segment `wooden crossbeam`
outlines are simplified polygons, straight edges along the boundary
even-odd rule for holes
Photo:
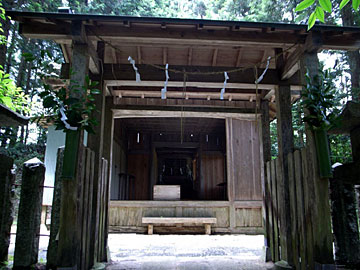
[[[214,87],[221,89],[224,78],[223,72],[235,68],[233,67],[215,67],[193,66],[171,66],[171,68],[181,71],[185,69],[188,72],[196,72],[196,74],[189,75],[187,79],[187,83],[199,83],[194,86],[197,87],[209,87],[207,86],[202,86],[201,83],[215,83]],[[110,86],[123,85],[131,85],[133,79],[135,83],[135,74],[133,68],[130,64],[115,65],[111,64],[104,64],[104,73],[102,77]],[[245,84],[239,88],[249,87],[251,89],[256,88],[254,83],[255,79],[253,69],[247,69],[247,70],[230,73],[230,80],[228,81],[227,88],[231,85],[236,88],[235,84]],[[152,82],[164,82],[164,77],[163,70],[147,65],[137,65],[142,81]],[[259,89],[273,89],[275,85],[281,84],[277,71],[273,69],[269,69],[266,73],[263,79],[259,85]],[[169,75],[172,79],[168,83],[179,83],[183,84],[183,73],[175,73],[170,70]],[[61,79],[69,79],[70,66],[69,64],[62,64]],[[299,76],[294,76],[287,80],[289,84],[300,87]],[[94,80],[100,80],[100,77],[93,74],[89,77]],[[207,72],[219,72],[215,74],[201,74]],[[138,86],[150,86],[139,82]],[[259,68],[258,73],[261,74],[264,70]],[[126,84],[120,81],[129,81],[130,84]]]
[[[298,47],[294,52],[289,55],[285,61],[283,66],[281,68],[281,79],[284,80],[288,79],[294,75],[300,68],[300,59],[303,54],[304,50],[305,49],[301,46],[302,47]]]
[[[123,90],[113,90],[113,95],[121,97],[126,97],[157,98],[161,98],[161,91],[141,91],[127,90],[129,91]],[[189,99],[197,99],[220,100],[220,93],[210,92],[187,92],[186,96]],[[224,99],[229,99],[231,95],[231,100],[249,100],[251,102],[256,99],[256,94],[238,93],[224,93]],[[183,98],[183,91],[167,91],[167,98],[176,98],[178,99]]]

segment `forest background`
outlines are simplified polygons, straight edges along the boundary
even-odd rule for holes
[[[67,1],[55,0],[1,0],[4,10],[15,10],[39,12],[57,12],[58,8],[64,6],[70,7],[74,13],[143,16],[182,18],[193,18],[227,20],[298,23],[307,23],[310,14],[316,7],[317,1],[310,1],[314,5],[300,13],[295,12],[295,8],[302,0],[178,0],[72,0]],[[3,16],[1,20],[3,30],[4,42],[0,47],[0,64],[3,68],[0,72],[0,103],[4,103],[18,112],[31,117],[46,113],[42,106],[42,102],[39,96],[44,86],[39,74],[59,74],[59,67],[56,63],[63,61],[61,50],[57,44],[42,40],[29,40],[18,35],[18,24]],[[348,53],[332,51],[328,51],[320,55],[320,59],[332,59],[324,63],[326,68],[331,67],[334,82],[336,86],[334,103],[336,112],[340,112],[345,103],[349,100],[359,100],[360,56],[358,51]],[[17,128],[0,128],[0,152],[4,152],[14,158],[16,164],[20,169],[23,162],[35,156],[43,160],[46,141],[46,130],[36,123]],[[339,10],[340,0],[332,0],[332,13],[325,13],[325,24],[351,26],[360,26],[360,18],[359,11],[354,10],[350,4]],[[341,135],[330,135],[331,153],[332,162],[351,162],[351,149],[349,137]],[[293,107],[293,124],[296,148],[305,144],[304,125],[301,119],[303,113],[301,105],[298,101]],[[276,120],[271,123],[272,147],[272,154],[274,158],[277,154]],[[1,96],[9,98],[2,101]],[[3,87],[7,83],[9,87]],[[9,85],[9,78],[12,80]]]

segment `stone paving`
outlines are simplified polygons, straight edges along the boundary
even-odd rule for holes
[[[149,235],[124,234],[109,234],[109,245],[111,260],[107,267],[108,270],[168,270],[172,269],[187,270],[213,270],[217,269],[226,270],[234,269],[249,270],[259,270],[272,269],[273,264],[269,263],[264,263],[263,236],[231,235]]]

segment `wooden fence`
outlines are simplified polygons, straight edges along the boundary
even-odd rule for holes
[[[285,260],[291,262],[296,269],[315,269],[315,261],[314,252],[316,255],[316,234],[319,218],[316,214],[316,194],[315,190],[316,188],[314,184],[318,179],[316,171],[316,161],[309,155],[307,147],[291,153],[287,156],[289,177],[289,201],[291,212],[289,217],[291,225],[291,239],[282,239],[281,230],[280,214],[283,208],[279,203],[279,198],[283,194],[279,191],[284,188],[284,184],[280,158],[270,161],[266,163],[266,179],[265,188],[269,198],[266,204],[269,218],[268,237],[270,244],[271,255],[273,261]],[[281,258],[281,248],[280,244],[291,240],[291,251],[286,254],[291,254],[292,258]],[[325,192],[325,196],[329,193]]]
[[[95,166],[98,165],[95,161],[95,152],[88,148],[85,148],[83,152],[83,159],[82,174],[79,193],[79,201],[81,202],[79,212],[81,228],[81,235],[80,248],[81,252],[80,257],[82,269],[90,269],[94,261],[102,261],[102,258],[106,250],[107,234],[106,236],[107,228],[107,204],[108,206],[107,187],[108,163],[106,159],[102,158],[101,162],[100,179],[95,179],[94,174]]]

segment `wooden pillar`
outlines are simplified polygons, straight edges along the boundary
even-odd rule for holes
[[[279,179],[278,186],[280,223],[280,234],[281,260],[288,261],[289,265],[293,265],[293,257],[291,245],[291,224],[292,220],[289,218],[291,213],[290,208],[290,192],[289,181],[288,162],[287,155],[292,152],[294,147],[293,140],[292,115],[291,112],[291,94],[290,85],[281,85],[275,89],[277,116],[278,149],[280,165],[279,169],[280,169],[279,175],[283,176]]]
[[[69,267],[80,267],[80,259],[81,217],[80,213],[82,202],[79,198],[81,187],[81,173],[82,161],[83,143],[83,132],[78,130],[66,130],[66,136],[62,177],[62,191],[58,249],[58,269],[66,269]],[[88,46],[84,40],[84,27],[81,21],[76,21],[72,23],[73,44],[72,42],[72,66],[73,74],[71,74],[70,89],[70,96],[76,98],[80,98],[86,94],[83,88],[89,67],[89,59]]]
[[[99,207],[101,191],[100,185],[101,181],[102,171],[103,144],[104,138],[104,130],[105,108],[105,99],[106,91],[103,81],[99,81],[98,87],[101,92],[100,94],[95,96],[95,105],[97,109],[93,114],[93,117],[98,121],[98,125],[94,127],[94,134],[89,134],[88,139],[88,147],[94,151],[95,157],[94,175],[93,192],[92,217],[91,228],[90,243],[89,260],[95,264],[98,260],[98,248],[97,248],[99,241]],[[97,52],[100,62],[104,63],[105,43],[101,41],[97,43]],[[100,72],[103,73],[102,65]]]
[[[304,193],[308,193],[309,201],[305,203],[306,207],[305,212],[306,217],[309,213],[310,220],[307,223],[307,232],[308,236],[312,231],[312,237],[309,235],[307,244],[310,251],[308,254],[310,265],[313,259],[314,263],[323,264],[333,264],[333,256],[331,222],[329,199],[329,179],[321,179],[319,176],[314,135],[306,124],[306,156],[307,154],[306,160],[309,166],[307,181],[305,184]],[[311,35],[309,35],[307,42],[306,50],[301,60],[301,72],[303,76],[307,69],[311,77],[318,73],[319,62],[317,55],[317,48],[319,48],[321,44],[321,35],[315,32]]]
[[[235,196],[235,189],[234,168],[233,145],[233,122],[232,118],[226,118],[226,147],[227,169],[227,192],[229,203],[230,203],[229,208],[229,215],[230,229],[234,229],[236,225],[236,216],[234,204]]]
[[[8,259],[8,250],[10,242],[10,235],[11,227],[13,220],[12,214],[13,206],[12,200],[13,196],[12,191],[12,187],[14,183],[14,176],[11,171],[13,164],[13,159],[0,153],[0,192],[1,196],[0,203],[0,268]]]
[[[63,146],[57,150],[57,157],[54,187],[51,214],[50,236],[49,241],[47,252],[47,264],[46,262],[47,269],[56,269],[57,263],[57,259],[58,243],[57,238],[59,230],[60,216],[61,194],[61,176],[63,164],[64,150]]]
[[[34,158],[24,163],[22,176],[22,180],[20,200],[18,216],[17,231],[16,236],[14,256],[14,264],[13,269],[30,269],[38,260],[39,239],[41,218],[41,209],[45,168],[44,164],[36,158]]]
[[[99,243],[99,259],[102,261],[108,261],[107,251],[108,229],[108,208],[110,196],[111,177],[112,173],[112,153],[113,145],[114,125],[114,121],[112,109],[113,105],[113,97],[106,97],[105,108],[104,130],[107,130],[104,134],[103,151],[103,156],[106,161],[104,164],[106,166],[105,171],[103,184],[102,191],[102,205],[100,213],[101,230],[102,231],[98,233],[102,236]]]
[[[261,109],[261,136],[263,159],[263,163],[262,161],[264,176],[263,174],[262,181],[263,207],[262,206],[263,214],[263,220],[265,235],[265,250],[266,248],[265,256],[265,261],[271,261],[272,257],[270,248],[273,244],[273,238],[272,217],[270,207],[272,207],[270,199],[270,183],[266,180],[270,179],[267,176],[267,162],[271,161],[271,150],[270,129],[269,106],[269,102],[266,100],[262,100],[260,105]]]

